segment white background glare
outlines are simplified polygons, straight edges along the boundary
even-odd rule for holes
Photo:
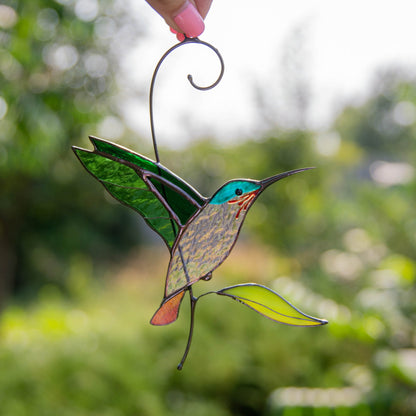
[[[193,51],[179,57],[177,52],[164,66],[157,84],[157,99],[155,104],[159,141],[176,146],[187,143],[202,136],[215,137],[223,141],[255,137],[258,132],[291,115],[291,91],[284,91],[288,75],[283,68],[287,62],[288,48],[296,37],[302,39],[300,65],[291,71],[301,77],[310,93],[305,123],[308,128],[325,129],[346,102],[363,100],[367,95],[376,70],[400,66],[411,68],[416,66],[416,50],[414,46],[416,27],[414,23],[415,5],[413,0],[398,0],[394,3],[371,0],[362,1],[298,0],[287,2],[272,0],[257,2],[245,0],[214,1],[206,21],[206,30],[200,38],[211,43],[221,51],[226,65],[224,80],[216,89],[207,93],[196,92],[183,81],[195,61],[201,60],[201,67],[195,71],[194,78],[212,80],[217,75],[218,65],[214,58],[210,59],[201,56],[205,51]],[[147,31],[147,39],[141,42],[121,63],[126,90],[147,91],[154,67],[163,52],[177,41],[163,21],[144,1],[131,0],[132,12],[137,14]],[[148,116],[145,100],[131,95],[125,102],[124,110],[129,125],[144,137],[149,137]],[[398,107],[396,117],[398,123],[408,123],[413,116],[408,107]],[[267,97],[268,124],[259,110],[258,95]]]

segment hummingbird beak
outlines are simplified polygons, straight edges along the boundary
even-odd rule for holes
[[[312,169],[314,169],[314,167],[309,167],[305,168],[297,169],[278,174],[260,181],[261,187],[262,191],[263,190],[270,185],[282,179],[300,172]]]

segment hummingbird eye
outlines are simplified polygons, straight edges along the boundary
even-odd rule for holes
[[[238,196],[242,195],[243,193],[242,189],[238,188],[235,190],[235,194]]]

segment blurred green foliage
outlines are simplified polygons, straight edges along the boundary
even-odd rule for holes
[[[91,181],[79,168],[70,151],[70,144],[79,143],[88,133],[90,128],[115,112],[116,107],[112,96],[117,57],[115,50],[121,51],[129,45],[129,38],[124,33],[134,37],[138,32],[125,6],[111,0],[98,2],[72,2],[48,0],[21,1],[7,0],[1,4],[0,15],[0,234],[0,303],[4,302],[10,292],[29,294],[46,282],[52,282],[64,288],[69,264],[81,249],[100,261],[112,258],[138,239],[133,227],[121,227],[131,219],[122,208],[117,214],[109,204],[102,204],[102,189],[90,187]]]
[[[189,309],[185,301],[178,323],[168,327],[153,327],[147,324],[159,300],[161,284],[156,285],[153,276],[160,275],[164,267],[156,250],[148,250],[126,264],[117,281],[109,281],[105,286],[96,284],[86,266],[74,268],[72,278],[84,277],[84,286],[76,285],[77,291],[70,301],[52,287],[44,287],[37,303],[31,307],[10,306],[3,314],[0,325],[1,347],[0,398],[4,414],[17,415],[79,414],[138,415],[279,415],[283,414],[414,415],[412,398],[416,380],[407,367],[411,349],[390,348],[387,342],[396,328],[380,316],[385,305],[378,309],[338,303],[311,290],[298,279],[279,277],[280,265],[290,259],[258,245],[241,244],[211,282],[200,282],[196,287],[199,291],[253,279],[252,268],[287,298],[331,319],[329,326],[314,329],[283,326],[261,318],[246,307],[218,296],[204,298],[199,302],[193,347],[183,370],[179,372],[175,369],[185,346]],[[405,318],[397,307],[389,312],[396,315],[394,325]],[[341,403],[338,411],[332,410],[334,399]],[[253,257],[262,263],[252,266]],[[141,270],[139,280],[136,273],[139,265]]]
[[[346,415],[407,416],[416,415],[416,307],[415,298],[416,252],[415,181],[416,139],[416,81],[400,71],[385,72],[377,77],[371,97],[359,106],[344,108],[327,132],[274,129],[260,138],[226,146],[207,139],[179,152],[163,150],[164,164],[209,196],[226,180],[239,177],[263,178],[290,169],[314,165],[316,169],[288,178],[269,188],[253,206],[235,251],[210,282],[197,283],[196,291],[250,281],[266,284],[304,311],[331,321],[326,327],[303,329],[275,325],[240,305],[217,297],[206,297],[198,304],[194,344],[184,369],[180,374],[174,366],[181,357],[187,333],[187,305],[183,306],[178,324],[158,329],[146,324],[160,300],[167,258],[156,247],[136,249],[143,231],[136,215],[124,207],[108,203],[100,186],[82,170],[70,149],[70,144],[79,144],[109,116],[118,117],[114,96],[118,48],[129,42],[126,32],[140,42],[139,30],[119,1],[83,2],[36,0],[29,2],[6,0],[0,7],[0,295],[4,307],[0,322],[0,413],[7,415],[212,415]],[[114,275],[118,277],[101,284],[95,277]],[[118,141],[127,144],[129,131]],[[23,294],[32,300],[25,304]]]

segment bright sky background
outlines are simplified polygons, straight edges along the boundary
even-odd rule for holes
[[[267,127],[258,110],[257,91],[267,98],[271,119],[278,121],[281,114],[290,111],[291,99],[284,87],[286,77],[282,66],[289,42],[295,32],[300,30],[303,38],[300,73],[305,78],[311,93],[307,125],[316,129],[325,129],[345,103],[362,100],[369,92],[376,70],[398,65],[416,69],[416,0],[351,0],[347,1],[329,0],[215,0],[206,21],[206,29],[200,38],[214,45],[221,53],[225,62],[226,70],[223,80],[218,87],[208,92],[194,91],[187,82],[186,75],[192,73],[196,82],[208,84],[217,77],[219,66],[213,53],[202,46],[188,46],[178,49],[164,64],[156,81],[155,118],[158,142],[176,147],[202,137],[213,136],[221,142],[258,136]],[[154,67],[163,53],[176,42],[162,19],[142,0],[131,0],[133,9],[149,32],[146,41],[140,43],[121,64],[126,88],[131,93],[124,106],[127,123],[143,137],[150,137],[149,120],[146,97]]]

